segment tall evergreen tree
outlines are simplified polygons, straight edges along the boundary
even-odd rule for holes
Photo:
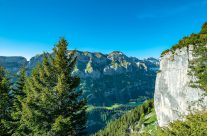
[[[5,125],[5,121],[10,120],[11,120],[10,114],[11,112],[12,103],[10,97],[10,85],[8,77],[7,79],[6,70],[5,72],[4,68],[0,67],[0,136],[5,136],[9,135],[8,132],[8,130],[6,126]]]
[[[33,71],[31,76],[28,80],[26,84],[26,98],[24,102],[23,103],[23,112],[21,120],[22,121],[21,128],[23,128],[21,134],[24,135],[40,135],[44,136],[49,135],[53,135],[51,131],[52,124],[54,123],[54,117],[55,119],[54,113],[56,105],[55,95],[56,95],[53,88],[54,88],[55,84],[55,80],[54,75],[56,74],[52,71],[52,67],[48,59],[45,54],[42,65],[37,65],[36,67]],[[26,132],[25,130],[26,127]]]
[[[84,134],[85,130],[86,118],[86,101],[81,97],[81,93],[76,90],[80,82],[79,78],[71,75],[76,62],[75,51],[68,55],[67,46],[68,45],[65,39],[61,39],[54,49],[54,59],[45,55],[42,65],[38,65],[33,72],[31,76],[26,84],[26,98],[23,104],[23,112],[21,120],[22,122],[21,127],[27,128],[27,131],[22,131],[22,135],[28,135],[57,136],[70,136],[80,135]]]
[[[67,49],[68,43],[63,37],[59,42],[54,49],[54,52],[55,56],[53,62],[54,67],[57,73],[57,79],[58,79],[56,88],[54,89],[57,91],[58,97],[58,109],[59,113],[57,114],[58,116],[58,120],[55,120],[59,123],[57,124],[63,124],[58,129],[54,129],[69,135],[82,135],[86,132],[84,132],[86,123],[86,102],[85,100],[80,98],[82,92],[77,92],[76,88],[77,88],[80,82],[80,78],[72,76],[72,72],[75,66],[76,62],[75,51],[72,51],[68,58],[68,53]],[[71,123],[69,128],[68,124],[63,122],[67,122],[68,119]]]
[[[17,76],[17,80],[12,90],[12,102],[13,104],[12,111],[11,115],[12,119],[13,120],[9,121],[6,122],[9,130],[10,130],[9,133],[14,135],[18,135],[21,128],[19,127],[20,125],[20,121],[22,113],[22,103],[26,96],[25,90],[26,78],[26,73],[25,68],[22,68]]]

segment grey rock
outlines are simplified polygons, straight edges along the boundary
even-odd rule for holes
[[[192,46],[181,48],[182,49],[177,49],[174,54],[171,52],[168,53],[161,58],[160,65],[160,70],[157,75],[156,80],[154,99],[155,108],[157,116],[159,126],[164,127],[162,126],[167,126],[169,123],[174,121],[175,120],[183,120],[185,116],[189,114],[190,113],[195,113],[195,112],[203,110],[207,108],[207,98],[204,94],[204,91],[198,88],[192,88],[190,85],[190,81],[195,81],[197,77],[191,76],[189,74],[189,62],[194,58],[192,54],[193,52],[193,46],[191,45]]]

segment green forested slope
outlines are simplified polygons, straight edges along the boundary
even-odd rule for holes
[[[146,101],[143,105],[139,106],[132,110],[128,112],[124,115],[118,119],[109,123],[106,128],[100,131],[93,136],[206,136],[207,134],[207,112],[200,112],[195,114],[191,114],[186,117],[184,121],[175,121],[171,123],[168,127],[161,128],[157,127],[157,121],[155,112],[153,106],[153,102],[151,99],[150,101]]]
[[[120,136],[131,135],[136,135],[140,132],[149,131],[147,132],[155,133],[152,131],[155,131],[156,127],[156,116],[155,114],[153,100],[147,100],[143,105],[139,106],[132,110],[128,112],[124,115],[118,119],[109,123],[105,129],[100,131],[94,135],[97,136]]]

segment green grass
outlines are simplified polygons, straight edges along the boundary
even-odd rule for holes
[[[127,104],[114,104],[111,106],[98,106],[88,105],[87,110],[87,112],[89,112],[96,109],[102,109],[111,110],[118,109],[124,107],[128,107],[126,106],[131,107],[137,106],[143,103],[141,102],[130,102]]]
[[[152,112],[146,116],[145,115],[145,119],[144,124],[148,124],[153,123],[156,121],[157,121],[156,114],[154,110],[153,112]]]
[[[103,109],[112,110],[124,107],[124,106],[128,106],[127,105],[119,104],[115,104],[111,106],[98,106],[88,105],[87,112],[89,112],[96,109]]]

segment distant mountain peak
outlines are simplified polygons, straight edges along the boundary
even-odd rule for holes
[[[120,51],[114,51],[110,53],[108,54],[110,55],[124,55],[124,53]]]

